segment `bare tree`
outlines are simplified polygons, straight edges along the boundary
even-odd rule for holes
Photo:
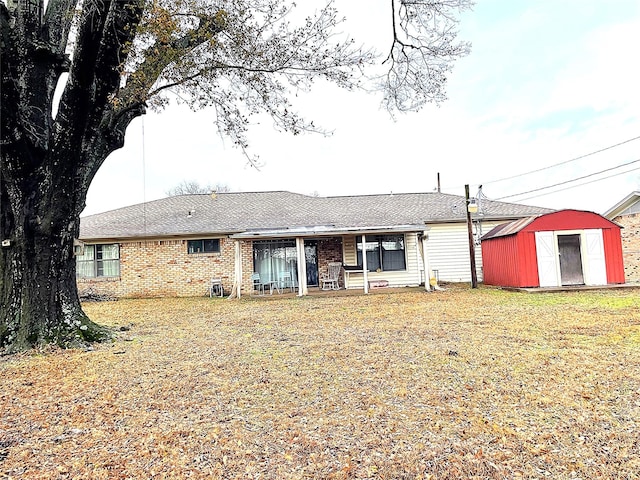
[[[388,110],[408,111],[417,110],[429,102],[442,103],[446,98],[445,85],[455,60],[470,53],[470,43],[457,41],[457,14],[472,7],[472,2],[467,0],[391,0],[393,37],[391,46],[384,62],[389,67],[380,79],[384,94],[384,103]]]
[[[1,136],[0,179],[0,347],[12,352],[47,342],[66,346],[108,337],[109,332],[89,320],[81,308],[75,282],[74,238],[79,235],[79,219],[92,179],[110,153],[123,146],[127,125],[150,108],[163,108],[172,93],[195,109],[213,107],[217,129],[246,153],[248,123],[254,114],[268,113],[279,128],[294,134],[317,127],[296,112],[288,99],[296,90],[307,90],[320,77],[346,88],[358,87],[363,71],[375,62],[375,55],[336,33],[341,20],[331,0],[294,26],[295,3],[283,0],[0,0]],[[426,101],[441,101],[445,75],[454,59],[466,53],[466,43],[454,44],[457,13],[470,5],[468,0],[390,0],[394,37],[387,61],[388,75],[380,80],[389,109],[417,109]]]
[[[209,194],[214,192],[217,193],[225,193],[230,191],[229,185],[218,183],[214,186],[210,184],[202,185],[198,182],[194,180],[183,180],[182,182],[165,192],[167,196],[175,196],[189,194]]]

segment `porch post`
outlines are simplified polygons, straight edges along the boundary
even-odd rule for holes
[[[304,296],[308,294],[307,280],[306,275],[306,262],[304,244],[304,238],[298,236],[296,239],[297,264],[298,280],[298,296]]]
[[[430,278],[431,280],[431,271],[428,257],[427,244],[428,236],[428,232],[424,231],[422,235],[421,242],[421,249],[423,264],[425,275],[425,291],[431,291]]]
[[[234,245],[235,249],[234,260],[234,269],[235,281],[237,286],[237,290],[236,294],[237,298],[241,298],[242,278],[242,264],[241,245],[239,240],[236,240]]]
[[[364,289],[364,293],[367,294],[369,293],[368,278],[367,255],[366,254],[366,238],[364,232],[362,235],[362,259],[363,273]]]

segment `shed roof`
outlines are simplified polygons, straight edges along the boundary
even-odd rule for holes
[[[122,208],[81,218],[80,238],[84,240],[211,235],[227,235],[259,230],[288,231],[295,229],[369,229],[381,226],[389,227],[447,222],[465,222],[465,197],[435,192],[354,196],[316,197],[283,191],[266,192],[237,192],[214,194],[198,194],[175,196]],[[553,211],[549,209],[483,199],[480,211],[473,216],[491,220],[507,220]]]
[[[505,223],[498,225],[484,235],[482,236],[481,240],[485,240],[493,238],[512,235],[517,233],[533,222],[539,216],[535,216],[527,217],[517,220],[510,222]]]
[[[597,225],[601,226],[604,224],[610,225],[620,228],[617,224],[596,213],[588,211],[569,209],[561,210],[544,213],[516,220],[498,225],[481,237],[481,242],[489,239],[514,235],[530,227],[536,230],[564,230],[578,228],[584,228],[585,223],[594,224],[593,229]],[[562,224],[561,228],[552,224],[558,222]]]

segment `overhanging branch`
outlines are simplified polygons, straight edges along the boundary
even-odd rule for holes
[[[199,16],[199,26],[182,36],[167,42],[157,41],[143,52],[144,60],[129,77],[125,88],[121,89],[118,98],[124,105],[134,102],[144,102],[158,92],[167,88],[163,86],[151,91],[154,85],[168,66],[187,55],[196,48],[206,42],[211,40],[226,27],[226,16],[220,12],[216,15],[210,16]],[[188,76],[185,81],[189,80]]]

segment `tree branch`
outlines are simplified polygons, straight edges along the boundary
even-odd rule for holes
[[[106,133],[100,130],[100,125],[105,126],[104,120],[105,114],[113,109],[112,98],[120,83],[119,67],[126,58],[127,48],[135,36],[137,26],[141,18],[144,5],[144,0],[125,0],[109,2],[86,2],[77,35],[77,45],[74,54],[74,63],[60,103],[56,124],[57,137],[53,149],[85,148],[96,137]],[[86,162],[92,162],[92,155],[87,155]]]
[[[396,110],[400,111],[417,110],[428,102],[440,103],[446,99],[445,88],[447,77],[455,60],[470,53],[470,45],[466,42],[454,43],[458,32],[454,28],[458,21],[453,11],[459,12],[472,8],[473,0],[392,0],[392,17],[393,39],[389,53],[382,64],[390,64],[387,73],[380,77],[381,85],[385,93],[384,103],[389,111]]]
[[[45,30],[47,39],[57,53],[64,53],[68,43],[68,38],[75,12],[78,0],[49,0],[45,15]]]
[[[125,106],[132,102],[143,102],[166,87],[160,87],[152,92],[151,89],[167,67],[189,53],[202,44],[212,39],[225,28],[226,21],[225,15],[220,12],[213,16],[199,15],[199,26],[182,36],[167,42],[157,42],[142,52],[144,59],[127,80],[126,87],[118,94],[118,98]]]

